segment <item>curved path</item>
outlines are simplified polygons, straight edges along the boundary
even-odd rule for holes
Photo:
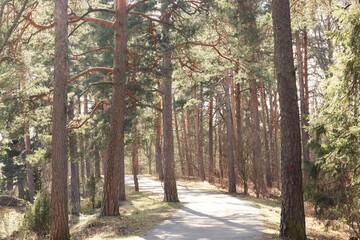
[[[262,222],[259,214],[259,210],[246,201],[220,193],[205,192],[201,190],[192,189],[187,187],[178,186],[178,192],[180,201],[185,205],[169,219],[159,225],[142,236],[131,239],[137,239],[156,240],[161,239],[180,240],[205,240],[212,239],[216,240],[231,239],[256,239],[262,236]],[[140,190],[146,190],[163,194],[163,189],[160,182],[156,181],[140,176],[139,181]],[[130,185],[133,184],[133,178],[128,176],[125,182]]]

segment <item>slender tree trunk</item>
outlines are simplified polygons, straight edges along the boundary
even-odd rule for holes
[[[273,0],[273,20],[274,32],[275,54],[275,62],[280,105],[281,125],[281,179],[282,200],[280,230],[280,237],[299,240],[306,239],[303,195],[301,161],[301,139],[300,132],[299,111],[297,103],[297,96],[295,72],[293,58],[291,30],[290,9],[289,0]]]
[[[222,183],[224,176],[224,166],[223,161],[224,163],[223,154],[223,143],[222,139],[223,137],[221,113],[220,114],[221,105],[220,107],[221,103],[219,94],[218,92],[217,99],[217,105],[219,109],[217,112],[217,123],[218,121],[217,127],[218,133],[218,137],[219,157],[218,161],[219,163],[219,173],[220,183]]]
[[[303,48],[304,52],[303,63],[304,72],[303,76],[304,80],[304,99],[301,122],[302,124],[302,134],[303,152],[303,156],[304,162],[311,161],[310,156],[310,150],[308,145],[309,139],[309,134],[307,130],[306,129],[309,124],[308,120],[309,112],[309,96],[308,75],[308,51],[307,36],[307,32],[306,27],[303,31]],[[305,181],[308,177],[306,174],[305,176]]]
[[[28,124],[29,119],[27,118],[25,126],[25,133],[24,137],[26,157],[26,173],[27,185],[29,193],[29,200],[32,204],[33,203],[35,194],[35,189],[34,172],[33,168],[29,161],[28,162],[27,157],[31,152],[31,142],[30,135],[29,122]]]
[[[101,178],[101,160],[99,146],[95,146],[94,150],[95,166],[95,175],[94,173],[96,180],[97,180]]]
[[[78,135],[78,138],[79,151],[80,165],[80,171],[81,187],[82,197],[86,197],[86,186],[85,167],[85,148],[83,138],[84,140],[84,134],[82,133]],[[78,101],[79,105],[78,108],[78,112],[80,116],[82,113],[81,103],[81,99],[79,96]]]
[[[179,202],[176,183],[175,174],[174,151],[173,129],[172,126],[172,74],[173,70],[172,70],[170,38],[170,14],[168,13],[169,7],[169,3],[165,0],[163,0],[161,8],[162,8],[163,21],[161,25],[162,29],[162,43],[164,48],[162,52],[163,58],[161,69],[162,73],[162,77],[163,107],[163,127],[164,149],[164,201],[169,202]]]
[[[151,138],[149,143],[147,147],[148,164],[148,172],[151,176],[152,174],[152,153],[153,155],[152,146],[152,138]]]
[[[202,113],[202,89],[200,86],[200,100],[201,104],[200,106],[196,106],[195,117],[196,138],[197,161],[198,165],[198,175],[201,180],[201,181],[205,181],[205,172],[203,154],[203,143],[202,136],[203,132]]]
[[[256,197],[259,197],[260,193],[264,186],[263,181],[262,160],[261,142],[259,124],[259,119],[257,91],[256,80],[252,78],[249,82],[250,92],[250,102],[251,124],[251,134],[252,144],[253,166],[253,179],[256,195]]]
[[[214,158],[214,151],[213,129],[213,98],[211,95],[209,102],[209,126],[208,130],[209,146],[208,150],[209,162],[209,175],[208,177],[209,183],[214,183],[214,173],[215,169]]]
[[[175,131],[177,142],[178,153],[180,162],[181,173],[183,177],[185,174],[185,168],[183,152],[181,144],[179,131],[178,122],[178,117],[174,107],[174,117]]]
[[[182,126],[184,134],[184,135],[185,153],[187,170],[188,176],[193,176],[194,174],[193,172],[192,161],[189,149],[187,124],[186,123],[186,114],[184,108],[182,108]]]
[[[261,110],[262,116],[263,129],[264,143],[264,147],[265,147],[264,151],[265,155],[265,164],[266,168],[265,172],[266,182],[267,187],[271,188],[272,186],[272,174],[270,152],[269,147],[267,127],[266,109],[265,92],[265,88],[262,80],[260,80],[260,88],[261,100],[261,104],[262,112]]]
[[[234,140],[233,133],[233,125],[230,95],[230,83],[231,79],[228,72],[228,76],[225,77],[225,109],[226,107],[225,117],[227,137],[227,164],[228,170],[227,168],[228,174],[228,192],[231,193],[236,193],[236,183],[235,172],[234,155],[233,138]]]
[[[119,215],[119,200],[125,200],[124,161],[124,126],[125,104],[126,62],[127,38],[127,18],[126,1],[124,0],[115,1],[114,7],[115,13],[115,21],[113,26],[114,30],[114,58],[113,81],[112,87],[113,87],[110,128],[109,132],[108,157],[106,167],[104,182],[104,192],[101,210],[101,216]]]
[[[238,152],[238,164],[241,165],[237,168],[240,170],[240,175],[242,179],[244,185],[244,189],[243,193],[244,195],[248,195],[247,177],[247,173],[246,164],[243,151],[243,145],[244,147],[243,140],[243,125],[244,103],[244,94],[240,89],[240,83],[236,83],[236,97],[237,95],[236,107],[237,111],[236,112],[237,118],[236,116],[237,130],[237,136],[238,144],[237,148]]]
[[[159,180],[163,181],[164,178],[163,163],[162,149],[161,138],[162,125],[161,120],[161,112],[157,112],[158,116],[157,117],[157,125],[156,134],[155,151],[156,169],[156,171],[159,176]],[[161,106],[161,102],[159,99],[158,103],[158,107],[160,110]]]
[[[83,152],[85,163],[85,167],[86,181],[90,181],[89,180],[91,176],[91,168],[92,170],[90,159],[89,161],[89,156],[86,154],[88,150],[88,142],[89,134],[85,129],[84,133],[83,144],[84,152]],[[87,115],[88,113],[88,102],[89,102],[87,93],[86,93],[82,96],[84,97],[83,102],[84,103],[83,107],[83,111],[84,115]]]
[[[65,240],[70,239],[68,220],[68,204],[67,185],[68,167],[67,144],[67,131],[66,124],[67,118],[66,114],[67,104],[67,93],[66,86],[69,75],[68,58],[68,16],[67,11],[68,5],[67,0],[55,0],[55,50],[54,73],[54,84],[52,124],[52,173],[51,196],[51,221],[50,240]]]
[[[139,191],[138,174],[138,137],[137,118],[137,105],[138,104],[134,103],[134,109],[133,128],[133,132],[134,136],[133,143],[133,149],[132,168],[134,182],[135,190],[137,192]]]
[[[79,164],[77,158],[77,142],[76,133],[72,131],[73,132],[69,132],[68,136],[69,142],[69,155],[71,165],[70,170],[71,168],[71,204],[71,214],[75,216],[79,216],[80,214],[80,189],[79,168]],[[73,120],[74,118],[74,100],[72,96],[68,108],[68,117],[69,121]]]

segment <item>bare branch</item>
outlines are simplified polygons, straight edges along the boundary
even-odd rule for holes
[[[81,77],[82,76],[86,75],[92,72],[99,72],[112,73],[113,69],[112,68],[104,67],[90,67],[90,68],[82,72],[81,72],[74,76],[68,79],[67,82],[68,84]]]
[[[83,122],[78,125],[74,126],[73,125],[72,126],[73,122],[70,122],[68,127],[67,130],[70,131],[72,130],[81,128],[94,114],[97,109],[99,108],[100,104],[104,104],[111,105],[111,104],[110,100],[106,99],[102,99],[102,100],[98,102],[90,114]]]
[[[23,4],[21,8],[20,12],[18,12],[12,24],[8,30],[4,38],[3,37],[3,41],[0,46],[0,53],[2,52],[6,45],[11,35],[15,29],[18,24],[20,18],[23,13],[24,12],[27,5],[29,1],[30,0],[24,0]],[[3,13],[3,5],[1,5],[1,14]],[[6,3],[7,3],[7,1],[3,2]],[[2,18],[2,14],[1,16],[0,14],[1,18]],[[4,6],[5,8],[5,5]]]

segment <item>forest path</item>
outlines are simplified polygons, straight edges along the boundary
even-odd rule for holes
[[[222,193],[207,192],[182,186],[178,186],[178,194],[183,207],[170,218],[148,232],[141,236],[133,238],[139,240],[143,239],[150,240],[167,239],[178,240],[208,240],[212,239],[216,240],[231,239],[256,239],[261,237],[263,223],[259,213],[259,209],[255,207],[250,203]],[[163,194],[163,189],[161,183],[139,175],[139,182],[140,190],[150,191]],[[133,178],[130,176],[126,176],[126,184],[133,185]]]

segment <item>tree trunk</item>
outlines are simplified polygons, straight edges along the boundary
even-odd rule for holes
[[[114,67],[113,71],[112,98],[112,103],[110,119],[110,124],[108,150],[108,157],[106,167],[104,182],[104,192],[101,210],[101,216],[119,215],[119,200],[123,200],[127,197],[125,196],[124,165],[124,129],[125,99],[126,67],[127,33],[127,16],[126,1],[124,0],[115,1],[114,9],[115,11],[115,21],[113,26],[114,30]]]
[[[261,110],[262,115],[263,131],[264,140],[264,144],[265,150],[264,148],[265,158],[265,164],[266,168],[265,172],[266,182],[267,187],[271,188],[272,186],[272,174],[270,152],[269,147],[267,127],[266,108],[265,92],[265,88],[262,80],[260,80],[260,88],[261,100],[261,104],[262,112]]]
[[[259,197],[260,191],[264,189],[263,177],[262,164],[261,158],[262,160],[261,142],[259,124],[258,100],[257,95],[257,88],[255,79],[251,79],[249,82],[250,94],[250,103],[251,125],[251,134],[252,144],[253,166],[253,179],[256,197]]]
[[[71,214],[75,216],[79,216],[80,214],[80,187],[79,170],[79,166],[77,158],[77,141],[76,134],[74,131],[70,131],[68,135],[69,143],[69,155],[71,165],[70,170],[71,168],[71,204]],[[69,121],[73,120],[74,118],[74,100],[72,96],[68,108],[68,117]]]
[[[137,192],[139,191],[138,174],[138,137],[137,118],[137,105],[135,102],[133,106],[134,108],[133,129],[134,138],[133,141],[133,149],[132,168],[134,182],[135,190]]]
[[[86,186],[85,167],[85,151],[84,140],[83,142],[84,137],[83,133],[82,133],[78,135],[78,138],[79,151],[80,165],[80,171],[81,187],[82,197],[86,197]],[[79,101],[78,112],[80,116],[82,114],[81,101],[80,96],[78,100]]]
[[[188,176],[192,176],[194,175],[193,170],[191,157],[189,149],[187,124],[186,123],[186,114],[184,108],[182,108],[182,126],[184,134],[185,153],[186,160],[187,172]]]
[[[200,106],[196,106],[195,117],[196,138],[196,144],[198,169],[198,175],[201,181],[205,181],[205,172],[203,154],[203,144],[202,135],[203,131],[202,114],[202,87],[200,87],[200,100],[201,104]],[[196,87],[195,89],[195,96],[196,94]]]
[[[302,133],[303,155],[303,159],[304,163],[305,163],[311,160],[310,157],[310,150],[308,145],[309,137],[310,139],[309,134],[307,130],[306,129],[309,124],[308,120],[309,112],[309,98],[308,77],[308,52],[307,47],[308,49],[307,42],[307,31],[305,28],[303,31],[303,48],[304,52],[303,61],[303,67],[304,71],[303,75],[304,83],[304,88],[303,92],[304,98],[302,103],[301,101],[301,103],[303,107],[301,110],[301,121]],[[305,174],[305,181],[309,178],[308,174]]]
[[[209,126],[208,130],[209,146],[208,150],[209,162],[209,175],[208,177],[209,183],[214,183],[214,173],[215,169],[214,158],[214,153],[213,146],[214,148],[213,137],[213,98],[211,95],[209,102]]]
[[[83,144],[83,148],[84,152],[83,152],[85,163],[85,169],[86,177],[86,181],[90,181],[89,180],[91,176],[91,163],[89,159],[89,155],[85,153],[87,153],[89,147],[88,146],[89,133],[85,130],[84,133],[84,137],[82,142]],[[88,96],[86,92],[83,96],[84,97],[83,108],[83,114],[86,115],[88,114]]]
[[[165,0],[161,1],[162,14],[162,18],[163,22],[161,23],[162,31],[162,47],[163,45],[162,54],[163,58],[161,67],[162,77],[163,106],[163,122],[164,156],[164,201],[169,202],[179,202],[176,183],[175,174],[174,151],[173,131],[172,124],[172,70],[170,38],[170,14],[168,13],[169,7],[169,3]]]
[[[224,166],[223,161],[224,163],[223,154],[223,140],[222,142],[223,137],[221,113],[220,114],[221,108],[221,103],[219,94],[218,92],[217,99],[217,105],[219,109],[217,112],[217,123],[218,137],[219,159],[218,158],[219,166],[219,176],[221,184],[224,177]]]
[[[233,133],[233,125],[230,95],[230,82],[231,80],[229,75],[225,77],[225,106],[226,108],[225,117],[227,137],[227,164],[228,170],[227,168],[228,174],[228,192],[231,193],[236,193],[236,185],[235,172],[234,155],[233,138],[234,140]]]
[[[163,163],[162,149],[161,138],[162,125],[161,120],[162,122],[161,116],[161,112],[157,112],[157,124],[156,133],[155,152],[156,170],[156,171],[159,176],[159,180],[163,181],[164,178]],[[159,99],[158,104],[158,108],[161,108],[161,102]]]
[[[295,72],[293,58],[291,30],[290,9],[289,0],[273,0],[273,20],[274,32],[275,54],[275,62],[280,105],[281,127],[281,184],[282,200],[280,230],[280,237],[299,240],[306,239],[302,179],[301,160],[301,140],[300,131],[299,112],[297,102],[297,96]]]
[[[178,123],[178,117],[176,112],[174,108],[174,117],[175,131],[177,142],[178,153],[180,162],[181,173],[183,177],[185,174],[185,168],[184,159],[183,152],[184,154],[181,144],[180,137]]]
[[[238,164],[241,165],[237,168],[240,169],[240,175],[242,179],[244,187],[244,191],[243,192],[244,195],[248,195],[247,177],[247,173],[246,164],[243,151],[244,146],[243,141],[243,129],[244,129],[243,125],[244,103],[244,94],[240,89],[240,83],[236,83],[236,97],[237,95],[236,107],[237,111],[236,112],[237,118],[236,124],[237,122],[237,136],[238,144],[237,148],[238,152]]]
[[[68,60],[68,28],[68,20],[67,9],[68,5],[67,0],[55,0],[55,49],[54,72],[54,84],[52,126],[52,173],[51,196],[51,223],[50,240],[65,240],[70,239],[68,220],[68,204],[67,185],[68,167],[67,144],[67,131],[66,124],[67,118],[66,114],[67,104],[67,93],[66,86],[69,75]]]
[[[95,146],[94,149],[95,166],[93,167],[95,167],[94,171],[95,169],[95,173],[94,175],[96,179],[97,180],[101,178],[101,160],[99,146]]]
[[[29,200],[32,204],[33,203],[35,194],[35,189],[34,172],[33,168],[29,161],[27,159],[28,154],[32,153],[31,152],[31,144],[30,133],[28,121],[27,119],[27,124],[25,124],[25,134],[24,139],[25,143],[25,147],[26,155],[25,153],[26,159],[26,173],[27,185],[29,193]]]
[[[150,141],[148,143],[146,140],[145,145],[145,150],[144,150],[146,155],[148,159],[148,174],[152,175],[152,153],[153,155],[152,146],[152,137],[150,137]]]

